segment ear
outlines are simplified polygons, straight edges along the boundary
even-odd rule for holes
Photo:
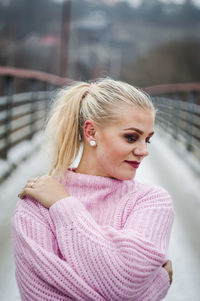
[[[94,140],[95,142],[96,127],[93,121],[91,120],[86,120],[84,126],[84,136],[86,140],[90,143],[90,141]]]

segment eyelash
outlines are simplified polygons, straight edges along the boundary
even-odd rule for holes
[[[125,135],[125,137],[128,142],[129,143],[133,143],[137,141],[138,137],[136,135],[132,135],[128,134],[130,135]],[[150,144],[151,143],[149,138],[147,138],[146,141],[146,143]],[[130,140],[131,138],[131,142]]]
[[[125,135],[125,137],[129,144],[130,143],[135,143],[133,142],[137,141],[138,137],[135,135],[127,134],[129,135]]]

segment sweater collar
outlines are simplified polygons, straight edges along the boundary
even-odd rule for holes
[[[77,189],[81,189],[81,191],[84,187],[84,194],[88,192],[91,192],[95,190],[100,190],[108,193],[118,189],[120,187],[125,183],[129,183],[133,184],[133,179],[131,180],[120,180],[112,178],[99,176],[90,175],[78,173],[76,173],[74,169],[73,169],[66,171],[66,178],[65,176],[66,181],[65,184],[67,188],[74,191]]]

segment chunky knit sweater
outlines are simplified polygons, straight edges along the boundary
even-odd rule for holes
[[[110,178],[80,174],[68,170],[66,178],[65,186],[70,196],[60,200],[47,209],[31,198],[27,198],[18,202],[13,221],[13,239],[16,269],[16,277],[20,291],[22,300],[39,301],[77,300],[112,301],[128,300],[135,301],[158,301],[164,298],[170,286],[168,272],[161,266],[168,260],[167,251],[174,213],[171,198],[165,190],[155,186],[139,183],[133,180],[122,181]]]

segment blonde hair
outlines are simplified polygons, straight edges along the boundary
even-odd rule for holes
[[[51,157],[51,161],[50,174],[58,175],[62,177],[67,169],[73,162],[77,155],[81,144],[84,138],[83,127],[86,120],[92,120],[101,127],[106,126],[117,118],[116,109],[125,104],[140,106],[140,108],[155,111],[149,95],[138,89],[126,83],[120,81],[116,81],[109,78],[105,78],[94,81],[90,83],[79,82],[69,87],[63,89],[59,92],[50,112],[46,127],[46,136]]]

